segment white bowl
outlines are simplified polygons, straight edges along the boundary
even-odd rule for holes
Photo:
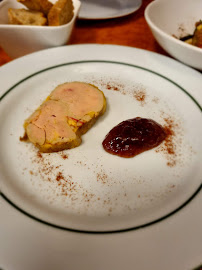
[[[19,25],[14,25],[8,24],[8,8],[26,8],[21,4],[16,1],[18,0],[5,0],[0,3],[0,45],[7,53],[11,58],[16,58],[33,52],[52,47],[56,46],[60,46],[65,44],[69,41],[74,25],[77,16],[80,8],[80,4],[81,4],[79,0],[73,0],[74,8],[74,15],[71,21],[65,25],[57,26],[41,26]]]
[[[197,69],[202,70],[202,49],[186,43],[177,39],[188,34],[193,34],[195,27],[195,23],[201,19],[202,19],[202,0],[155,0],[148,5],[145,11],[145,18],[155,38],[162,48],[172,56],[178,60],[188,65]],[[174,34],[177,38],[173,37]]]

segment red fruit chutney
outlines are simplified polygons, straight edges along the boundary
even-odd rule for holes
[[[127,158],[133,157],[143,152],[151,149],[159,145],[166,137],[166,133],[163,127],[159,124],[153,120],[144,118],[136,117],[137,118],[130,119],[122,122],[113,128],[106,136],[102,144],[104,148],[108,153],[122,157]]]

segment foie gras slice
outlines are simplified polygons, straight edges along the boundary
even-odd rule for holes
[[[97,118],[99,115],[104,113],[106,108],[106,101],[103,92],[96,87],[92,85],[86,83],[76,82],[70,83],[65,83],[56,87],[54,91],[50,95],[49,99],[60,101],[67,105],[69,110],[68,113],[68,123],[76,128],[74,128],[75,132],[79,127],[83,126],[82,131],[83,133],[86,126],[85,124]]]
[[[24,137],[20,140],[28,140],[38,147],[41,152],[53,152],[76,147],[81,144],[81,135],[88,131],[89,128],[94,124],[98,117],[104,113],[106,109],[106,100],[104,94],[96,87],[87,83],[77,82],[73,82],[69,83],[65,83],[56,87],[42,104],[29,118],[25,120],[24,126],[25,132]]]

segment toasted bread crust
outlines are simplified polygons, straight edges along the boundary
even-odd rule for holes
[[[51,26],[57,26],[65,24],[69,22],[70,22],[73,17],[73,5],[72,0],[58,0],[53,6],[50,10],[48,14],[48,24]]]
[[[17,9],[9,8],[8,11],[9,22],[12,24],[23,25],[32,25],[43,26],[47,24],[47,20],[42,12],[26,10],[27,9]]]
[[[193,45],[198,46],[196,47],[202,48],[202,21],[200,21],[196,23],[196,28],[194,32],[193,41]]]
[[[53,4],[47,0],[16,0],[19,2],[28,8],[28,9],[36,11],[39,11],[45,14],[46,16],[52,7],[53,5]]]
[[[30,25],[45,26],[45,25],[52,26],[58,26],[63,25],[69,23],[72,19],[74,15],[74,8],[72,0],[59,0],[54,4],[53,4],[47,0],[16,0],[20,3],[24,5],[27,9],[8,9],[8,15],[10,24],[26,25]]]

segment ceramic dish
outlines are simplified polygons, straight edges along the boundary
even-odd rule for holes
[[[186,43],[177,39],[189,34],[193,34],[195,27],[196,22],[202,19],[202,13],[201,15],[202,5],[202,1],[198,0],[193,1],[191,0],[177,0],[179,1],[172,0],[168,1],[164,0],[157,0],[150,3],[147,7],[145,11],[145,18],[155,38],[165,51],[178,60],[188,65],[197,69],[202,70],[202,49]]]
[[[81,9],[78,16],[81,19],[89,19],[94,20],[109,19],[121,17],[128,15],[138,10],[142,4],[142,0],[128,0],[124,1],[116,0],[105,1],[99,0],[94,1],[90,0],[82,0],[82,4]]]
[[[5,0],[0,3],[0,44],[11,58],[16,58],[36,51],[52,47],[59,46],[66,44],[69,40],[79,11],[80,5],[80,0],[73,0],[74,8],[74,16],[70,22],[64,25],[58,26],[47,26],[13,25],[8,25],[8,8],[25,8],[22,4],[18,3],[17,0]]]
[[[89,264],[89,257],[81,254],[90,254],[105,269],[123,269],[123,261],[128,263],[124,269],[148,269],[184,269],[184,264],[189,269],[199,265],[202,245],[199,236],[201,229],[200,205],[202,200],[201,187],[201,148],[202,128],[194,123],[201,123],[201,105],[202,101],[201,88],[201,74],[171,59],[149,52],[127,47],[104,45],[77,45],[46,50],[20,58],[2,67],[0,73],[2,78],[0,115],[1,127],[0,135],[1,159],[1,204],[0,213],[3,221],[0,225],[2,256],[1,260],[3,268],[26,269],[26,265],[30,265],[30,269],[36,269],[42,261],[45,269],[55,264],[60,268],[69,266],[73,269],[96,269],[95,264]],[[84,135],[82,145],[73,149],[51,154],[39,154],[36,147],[18,140],[23,133],[23,121],[42,101],[57,84],[74,80],[85,81],[98,86],[106,95],[108,107],[104,116]],[[137,116],[151,118],[164,125],[168,124],[173,130],[174,135],[169,143],[173,148],[174,154],[169,154],[165,145],[139,155],[131,159],[126,159],[110,155],[103,150],[101,143],[108,131],[119,122]],[[21,253],[26,254],[26,260],[15,261]],[[115,253],[120,255],[114,262]],[[38,259],[43,249],[43,258]],[[58,176],[62,177],[64,181],[58,181]],[[31,252],[36,261],[32,262]],[[83,235],[72,232],[88,233]],[[14,248],[20,242],[20,248]],[[12,235],[18,235],[13,240]],[[50,259],[46,261],[47,253]],[[12,78],[8,74],[15,74]],[[60,260],[64,256],[65,260]]]

